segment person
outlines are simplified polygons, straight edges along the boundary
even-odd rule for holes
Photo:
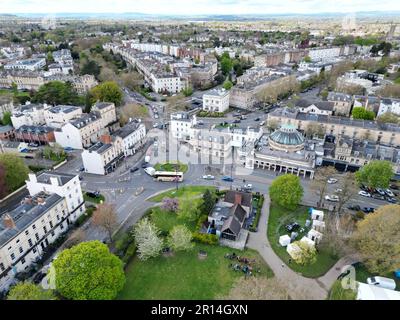
[[[282,264],[282,268],[284,268],[285,264],[283,262]]]
[[[289,264],[291,264],[292,260],[291,257],[289,260]]]

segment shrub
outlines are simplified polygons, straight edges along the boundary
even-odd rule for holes
[[[136,252],[137,247],[135,242],[134,241],[130,243],[126,250],[124,256],[123,254],[122,261],[127,265]]]
[[[355,215],[357,219],[364,219],[365,215],[365,213],[361,211],[357,211]]]
[[[264,196],[261,196],[258,201],[258,207],[257,205],[256,215],[254,220],[252,224],[249,229],[250,231],[255,232],[257,231],[257,228],[261,214],[261,212],[264,200]]]
[[[193,240],[200,243],[211,245],[216,245],[218,242],[218,238],[216,235],[212,234],[207,234],[196,232],[194,232],[193,235]]]
[[[76,220],[75,225],[77,227],[79,227],[85,223],[92,215],[95,209],[94,207],[89,207],[91,208],[87,208],[86,212],[83,214]]]

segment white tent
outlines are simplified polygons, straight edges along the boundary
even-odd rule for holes
[[[324,219],[324,212],[320,210],[318,210],[312,209],[311,212],[311,216],[312,220],[323,221]]]
[[[280,245],[284,247],[290,244],[291,240],[290,236],[286,235],[282,235],[284,236],[280,236],[279,241]]]
[[[307,237],[308,238],[312,240],[316,243],[319,243],[322,239],[323,234],[318,231],[313,229],[312,229],[308,232]]]
[[[286,249],[288,254],[289,254],[295,261],[300,253],[301,255],[301,248],[295,243],[291,243],[287,245],[287,249]]]
[[[314,241],[310,239],[305,236],[300,240],[300,242],[305,243],[310,247],[315,247],[315,243]]]
[[[323,232],[325,228],[325,222],[323,221],[313,220],[312,227],[312,229],[317,230],[315,231]]]

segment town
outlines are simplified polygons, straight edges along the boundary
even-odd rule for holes
[[[0,55],[0,300],[400,300],[400,11],[374,15],[375,9],[357,8],[358,14],[337,13],[308,15],[300,12],[298,16],[257,14],[246,16],[180,15],[121,13],[66,14],[47,15],[9,3],[0,7]],[[159,305],[155,313],[173,309],[182,316],[185,308]],[[400,7],[389,0],[379,11]],[[122,12],[140,12],[133,4]],[[69,12],[60,1],[58,12]],[[228,10],[234,4],[220,4]]]

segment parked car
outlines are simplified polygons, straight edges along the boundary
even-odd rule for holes
[[[395,195],[390,189],[385,189],[387,190],[384,190],[387,196],[392,197],[396,196]]]
[[[255,121],[260,121],[260,118],[258,117],[253,120]]]
[[[359,205],[351,205],[347,207],[349,210],[358,211],[362,210],[361,209]]]
[[[230,176],[223,176],[222,179],[223,181],[232,182],[235,180]]]
[[[344,191],[342,189],[338,188],[334,191],[337,193],[341,193]]]
[[[203,179],[208,180],[213,180],[216,178],[212,175],[203,175]]]
[[[291,232],[296,230],[300,228],[300,225],[296,222],[292,223],[291,223],[287,225],[286,226],[286,230],[289,232]]]
[[[235,119],[233,122],[234,124],[241,123],[241,120],[239,119]]]
[[[393,279],[377,276],[373,277],[367,278],[367,283],[371,285],[375,285],[375,286],[387,289],[394,290],[396,289],[396,283]]]
[[[139,168],[137,167],[132,167],[130,170],[131,173],[133,173],[139,170]]]
[[[339,197],[336,195],[326,195],[325,198],[325,200],[333,202],[337,202],[339,201]]]
[[[241,188],[244,190],[251,191],[253,187],[252,184],[246,184]]]
[[[330,178],[327,180],[328,184],[333,184],[337,182],[339,180],[334,178]]]
[[[399,187],[395,184],[390,184],[390,188],[394,190],[399,190]]]
[[[387,199],[386,200],[391,203],[397,203],[397,199],[392,197],[387,197]]]
[[[386,199],[385,196],[379,195],[380,194],[375,194],[371,196],[373,197],[372,198],[380,200],[385,200]]]
[[[159,126],[158,123],[154,123],[153,126],[153,128],[157,128]]]
[[[364,207],[362,210],[363,212],[368,214],[369,213],[373,213],[375,210],[375,208],[369,207]]]
[[[360,195],[366,197],[371,197],[371,194],[365,191],[362,190],[357,193]]]
[[[383,190],[379,188],[378,189],[377,187],[376,192],[383,196],[385,196],[386,195],[384,190]]]
[[[32,142],[27,145],[30,147],[39,147],[39,144],[34,142]]]
[[[144,161],[141,165],[142,168],[147,168],[148,164],[145,162]]]
[[[46,273],[42,272],[40,272],[36,274],[33,278],[33,282],[36,284],[42,283],[40,282],[42,281],[45,276],[46,278]]]
[[[261,121],[259,125],[261,126],[264,126],[265,122],[266,121],[262,121],[262,123]]]

